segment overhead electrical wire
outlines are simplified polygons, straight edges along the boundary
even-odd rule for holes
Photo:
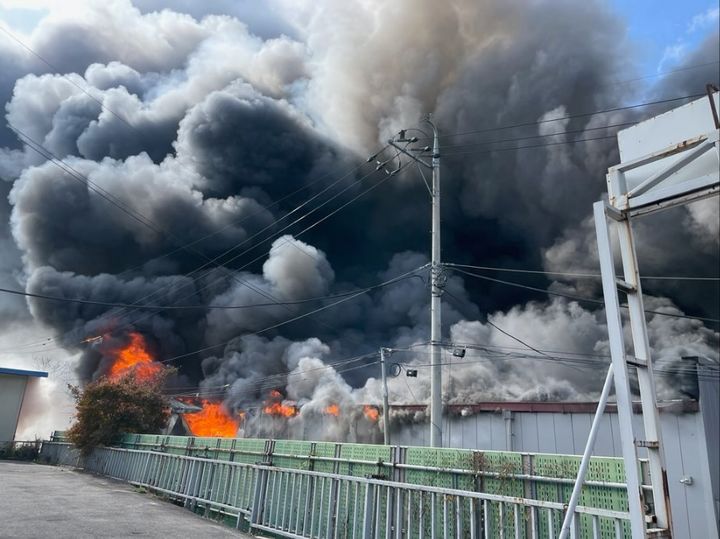
[[[243,336],[258,335],[277,328],[318,313],[336,306],[368,292],[368,291],[388,286],[402,280],[419,271],[427,267],[427,264],[404,273],[398,276],[375,285],[361,290],[351,295],[308,312],[293,317],[289,319],[271,325],[259,330],[242,334]],[[234,337],[225,341],[208,346],[168,358],[159,363],[164,363],[220,347],[227,345],[238,337]]]
[[[690,99],[703,97],[707,94],[699,93],[656,100],[628,105],[578,113],[540,120],[529,121],[467,131],[443,134],[440,137],[441,139],[450,137],[463,136],[473,134],[499,131],[521,127],[534,126],[540,124],[550,123],[560,121],[591,116],[598,114],[603,114],[669,103]]]
[[[595,278],[600,278],[603,276],[599,273],[567,272],[560,272],[540,270],[534,270],[472,265],[452,263],[443,263],[443,266],[482,270],[503,272],[537,274],[574,277]],[[640,275],[641,280],[664,280],[687,281],[705,281],[720,282],[720,277],[706,277],[684,276],[656,276],[652,275],[648,276]]]
[[[504,280],[494,278],[469,272],[459,268],[450,266],[449,268],[457,272],[465,274],[469,276],[510,286],[526,289],[545,294],[568,298],[578,301],[591,303],[600,305],[604,305],[604,301],[596,299],[579,296],[572,294],[563,293]],[[720,319],[690,315],[664,312],[655,310],[645,309],[645,313],[669,317],[691,319],[708,322],[716,323],[720,323]],[[628,306],[621,305],[624,309]]]
[[[263,307],[302,304],[339,298],[354,294],[359,291],[356,290],[340,293],[314,297],[298,300],[283,301],[264,303],[257,303],[237,305],[165,305],[143,304],[132,304],[105,302],[96,301],[31,293],[23,292],[4,288],[0,288],[0,293],[4,293],[58,302],[70,303],[142,310],[147,309],[162,311],[167,310],[236,310]]]
[[[569,141],[561,141],[542,144],[529,145],[487,149],[488,150],[472,150],[464,151],[446,152],[441,155],[444,157],[472,154],[482,154],[529,149],[568,145],[579,143],[603,140],[616,139],[616,134],[611,135],[577,139]]]
[[[85,183],[92,189],[92,182],[86,177],[85,177],[80,173],[68,165],[67,164],[67,168],[62,166],[66,164],[61,162],[50,152],[40,145],[38,145],[34,140],[27,138],[34,144],[28,144],[34,149],[49,159],[55,164],[62,168],[65,172],[69,174],[76,179],[78,175],[85,179]],[[294,224],[305,218],[308,215],[333,200],[338,196],[343,193],[348,189],[352,187],[355,184],[351,184],[345,187],[340,193],[337,193],[329,199],[324,202],[319,206],[315,208],[308,213],[296,220],[290,224]],[[268,294],[249,285],[246,283],[242,282],[239,284],[245,284],[258,293],[276,301],[277,304],[277,299]],[[376,185],[372,186],[359,194],[359,195],[353,198],[350,202],[357,200],[361,196],[377,187],[377,183]],[[347,203],[337,209],[329,215],[324,217],[320,222],[324,221],[325,219],[329,218],[330,215],[334,215],[338,211],[346,206],[350,203]],[[333,186],[344,178],[343,176],[320,193],[311,198],[311,200],[315,198],[324,192],[329,188]],[[228,251],[231,251],[238,246],[235,246],[229,250],[214,259],[209,261],[210,262],[217,260],[222,257],[226,255]],[[159,294],[162,290],[156,290],[144,297],[152,296],[154,294]],[[361,178],[360,177],[360,181],[371,174],[377,171],[375,169]],[[274,233],[273,236],[277,235],[288,228],[287,226],[280,231]],[[194,289],[191,295],[194,295],[199,291]],[[230,275],[234,280],[238,280],[235,275]],[[316,223],[304,231],[304,232],[311,228],[319,223]],[[22,135],[26,137],[28,136],[18,131],[18,134]],[[385,151],[386,147],[380,149],[379,152]],[[384,183],[385,180],[390,179],[387,177],[380,183]],[[43,154],[43,150],[47,150],[47,154]],[[113,316],[118,316],[118,313],[113,313]],[[269,238],[265,238],[264,242],[270,239]],[[207,266],[207,263],[201,266],[202,267]],[[237,258],[238,255],[232,258],[234,259]],[[262,254],[259,258],[266,255]],[[141,218],[139,222],[143,222]],[[71,169],[71,171],[66,169],[69,168]],[[349,172],[355,171],[354,169]],[[225,269],[222,266],[221,269]],[[218,282],[219,280],[214,281]],[[136,220],[138,219],[136,216]],[[134,322],[137,323],[137,321]],[[125,208],[120,208],[123,209]]]
[[[353,298],[384,285],[383,284],[377,285],[356,291],[351,293],[343,299],[330,305],[293,318],[259,331],[261,332],[267,331],[269,330],[316,313],[321,311],[326,308]],[[388,175],[379,182],[368,188],[357,195],[355,197],[324,217],[319,221],[302,231],[298,236],[336,213],[368,192],[374,189],[392,177],[391,175]],[[165,362],[196,353],[192,352],[166,360],[162,361]],[[427,265],[418,268],[412,272],[407,273],[412,273],[420,270],[427,266]],[[128,324],[127,325],[137,324],[138,320],[136,320]],[[34,350],[29,352],[22,352],[25,353],[36,353]],[[40,350],[37,352],[43,352],[48,350]],[[214,348],[217,346],[207,347],[210,348]],[[405,278],[405,274],[400,278]],[[399,278],[391,280],[393,282]],[[228,343],[220,343],[224,345]],[[200,351],[206,350],[205,348]],[[57,348],[61,350],[61,347]]]
[[[620,107],[612,109],[608,109],[601,111],[596,111],[593,113],[585,113],[577,115],[567,116],[562,118],[558,118],[550,120],[545,120],[537,122],[530,122],[524,125],[534,125],[538,123],[543,123],[547,121],[555,121],[568,118],[588,115],[596,113],[611,112],[611,111],[622,110],[629,108],[634,108],[642,106],[646,106],[674,101],[696,97],[698,97],[702,94],[687,96],[675,98],[656,101],[639,104],[634,105],[625,107]],[[307,228],[303,232],[308,230],[312,228],[325,220],[331,216],[329,215]],[[517,124],[513,126],[502,126],[498,128],[489,129],[491,130],[498,130],[507,129],[513,127],[517,127],[521,125]],[[500,150],[520,149],[524,148],[526,147],[521,146],[514,148],[505,148]],[[543,136],[556,136],[564,133],[554,133]],[[666,313],[657,312],[657,314],[672,316],[681,316],[679,315],[670,315]],[[596,140],[600,138],[609,138],[607,137],[600,137],[592,139],[582,139],[579,141],[586,140]],[[593,300],[589,300],[586,298],[573,298],[585,301],[595,301]],[[485,132],[489,130],[488,130],[479,130],[475,132]],[[132,308],[136,308],[132,304],[128,304],[127,308],[128,307],[132,306]],[[522,137],[517,140],[521,140],[529,137]],[[338,211],[347,205],[347,204],[336,210]],[[262,294],[262,291],[257,290],[255,291]],[[713,319],[703,319],[705,320],[714,321]],[[687,317],[690,318],[699,318],[697,317]],[[511,141],[514,139],[505,139]],[[38,153],[42,153],[40,151],[36,150]],[[550,293],[549,291],[545,291],[546,293]],[[46,158],[51,159],[51,158],[46,156]],[[256,257],[253,261],[258,259]],[[492,142],[491,140],[486,143]],[[529,138],[535,138],[534,136]],[[41,341],[45,343],[45,340]],[[605,126],[606,128],[610,126]],[[137,221],[137,217],[135,217]],[[139,222],[143,222],[142,220]]]
[[[254,212],[237,221],[232,222],[219,229],[193,241],[186,245],[193,245],[220,233],[226,229],[233,226],[237,226],[243,222],[279,204],[283,201],[311,187],[324,180],[331,175],[328,173],[280,198],[259,211]],[[360,169],[364,163],[350,169],[337,180],[326,186],[326,188],[317,193],[284,215],[273,222],[272,226],[285,219],[341,181],[348,175],[353,173]],[[141,268],[147,264],[173,254],[182,250],[182,246],[158,256],[154,257],[150,260],[120,273],[118,277],[126,274],[130,274],[134,271]],[[156,289],[135,301],[140,301],[158,295],[173,284],[167,284]],[[24,348],[30,346],[44,346],[49,342],[54,341],[51,337],[32,343],[27,343],[19,347]],[[206,263],[182,276],[188,277],[209,265]],[[121,313],[114,312],[107,315],[116,316],[121,315],[126,317],[128,313]],[[377,151],[382,152],[387,146]],[[261,232],[267,229],[267,227],[260,231]],[[99,319],[104,318],[102,314]],[[62,349],[59,346],[55,349]]]
[[[287,380],[279,379],[274,381],[272,380],[257,384],[252,383],[243,387],[243,391],[237,395],[245,395],[249,398],[254,398],[258,392],[275,389],[282,385]],[[220,390],[205,392],[200,389],[193,391],[189,391],[177,394],[168,394],[169,397],[190,397],[205,398],[222,397],[227,395],[227,391]],[[301,376],[309,372],[334,368],[330,365],[321,367],[300,371],[284,373],[278,375],[279,377],[296,376]],[[366,368],[381,363],[377,360],[372,362],[336,370],[337,373],[341,373],[353,371]]]
[[[447,150],[458,149],[494,144],[546,138],[572,134],[585,133],[589,131],[594,131],[610,129],[616,127],[622,127],[635,125],[638,121],[625,122],[606,125],[604,126],[592,127],[581,129],[567,130],[544,134],[532,135],[502,139],[479,141],[471,143],[441,146],[440,149],[443,156]],[[610,136],[616,136],[616,133],[612,135]]]
[[[263,386],[268,384],[275,385],[284,381],[284,379],[290,376],[298,376],[313,372],[341,367],[377,356],[378,352],[372,352],[334,361],[330,363],[326,363],[321,367],[314,367],[309,369],[285,371],[247,380],[251,383],[248,386],[244,384],[243,389]],[[211,386],[204,388],[193,386],[182,392],[173,392],[174,388],[168,388],[168,391],[173,393],[169,396],[188,396],[197,394],[199,391],[201,395],[213,394],[202,389],[219,390],[223,390],[232,384],[227,384],[219,386]],[[361,367],[380,363],[379,361],[363,364]]]

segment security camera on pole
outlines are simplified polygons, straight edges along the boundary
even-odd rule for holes
[[[430,193],[432,204],[431,259],[431,334],[430,338],[431,356],[431,394],[430,417],[431,427],[430,446],[435,447],[442,447],[442,413],[441,328],[441,300],[443,281],[441,261],[440,210],[440,159],[438,131],[429,114],[424,120],[432,127],[433,135],[432,162],[429,163],[410,152],[428,152],[431,148],[410,148],[409,145],[418,141],[417,137],[406,138],[406,130],[400,131],[398,135],[387,142],[401,153],[410,157],[421,166],[432,170],[432,186],[428,186],[423,173],[423,178]]]

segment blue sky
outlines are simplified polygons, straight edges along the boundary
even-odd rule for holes
[[[610,0],[613,6],[627,22],[629,35],[636,46],[634,53],[643,77],[663,71],[671,70],[711,32],[718,29],[718,21],[719,1],[709,0],[659,1],[655,0]]]

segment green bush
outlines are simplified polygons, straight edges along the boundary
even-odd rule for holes
[[[169,369],[165,371],[149,380],[138,380],[131,374],[114,381],[104,378],[89,384],[82,390],[73,386],[71,390],[76,401],[76,421],[67,432],[69,440],[85,454],[90,453],[94,447],[112,445],[125,433],[157,433],[166,425],[170,411],[166,397],[162,393],[162,388]]]

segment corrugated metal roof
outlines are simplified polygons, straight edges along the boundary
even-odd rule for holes
[[[48,377],[48,372],[42,371],[35,371],[29,370],[15,369],[0,367],[0,375],[13,375],[20,376],[43,377]]]

